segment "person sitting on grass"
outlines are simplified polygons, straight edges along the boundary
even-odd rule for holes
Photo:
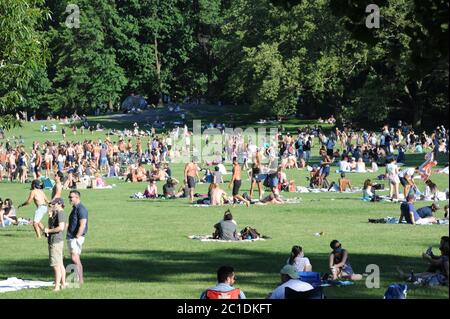
[[[234,286],[236,280],[236,276],[233,267],[227,266],[223,266],[218,269],[217,274],[217,280],[218,282],[216,286],[211,287],[207,289],[201,293],[200,299],[246,299],[244,292],[237,288],[232,287]]]
[[[328,189],[328,193],[333,187],[334,190],[342,193],[348,190],[352,191],[352,186],[350,180],[346,177],[345,173],[341,173],[340,177],[337,184],[333,181]]]
[[[373,202],[380,201],[380,197],[374,193],[373,188],[374,185],[372,183],[370,179],[368,179],[364,182],[363,189],[363,200]]]
[[[219,185],[215,183],[211,183],[210,186],[209,191],[210,205],[215,206],[221,206],[225,203],[228,203],[229,201],[227,194],[224,190],[221,189]]]
[[[213,234],[213,239],[228,240],[236,241],[240,240],[240,235],[238,231],[238,227],[236,222],[233,218],[232,214],[228,209],[224,214],[224,216],[222,220],[218,223],[214,225],[215,231]]]
[[[397,268],[400,278],[408,280],[414,282],[420,279],[424,280],[428,280],[434,276],[438,275],[437,280],[441,283],[448,284],[449,280],[449,238],[450,237],[446,236],[441,237],[439,248],[440,252],[440,256],[435,256],[432,251],[431,247],[424,253],[422,254],[422,258],[430,265],[426,271],[426,272],[414,274],[405,274],[398,266]]]
[[[147,198],[154,199],[158,197],[158,192],[156,182],[155,180],[151,179],[145,191],[144,192],[144,196]]]
[[[349,262],[349,255],[347,250],[343,249],[341,243],[337,240],[333,240],[330,244],[332,251],[329,257],[329,268],[332,274],[332,280],[344,279],[357,280],[361,280],[363,275],[358,274],[354,274],[353,270]]]
[[[281,279],[281,283],[267,296],[267,299],[285,299],[285,292],[286,288],[292,289],[298,292],[304,292],[309,291],[315,289],[312,285],[306,282],[301,281],[299,276],[294,266],[288,264],[283,267],[280,272]]]
[[[308,258],[304,257],[304,253],[302,247],[297,245],[292,247],[291,254],[288,260],[287,259],[287,264],[292,265],[295,267],[296,272],[312,272],[312,266]]]
[[[3,203],[1,199],[0,200],[0,227],[5,227],[9,225],[18,225],[18,219],[17,221],[16,211],[14,207],[11,199],[7,198]]]
[[[177,198],[177,195],[175,191],[175,187],[178,183],[178,181],[176,179],[172,178],[168,178],[166,182],[163,186],[163,196],[167,198]]]
[[[408,195],[405,202],[402,203],[400,207],[401,213],[399,221],[399,223],[403,223],[404,218],[408,224],[419,225],[434,224],[438,223],[437,222],[436,218],[432,217],[429,217],[421,218],[418,213],[415,207],[414,208],[415,196],[413,195]]]
[[[94,188],[105,188],[107,185],[105,181],[98,172],[95,175],[95,179],[93,181]]]

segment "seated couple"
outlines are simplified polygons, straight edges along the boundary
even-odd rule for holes
[[[341,192],[352,191],[352,186],[350,180],[346,177],[345,173],[341,173],[339,180],[338,178],[338,183],[336,183],[333,181],[328,189],[328,192],[332,189],[337,192]]]
[[[184,183],[182,184],[178,190],[177,192],[175,188],[179,183],[179,181],[172,177],[173,178],[168,178],[166,182],[163,186],[163,196],[166,198],[188,198],[189,196],[190,189],[185,181]]]
[[[232,204],[238,201],[244,202],[248,208],[250,205],[250,201],[241,196],[236,192],[236,188],[234,186],[233,192],[233,196],[229,196],[224,190],[220,188],[219,184],[215,183],[211,183],[209,187],[207,198],[201,199],[198,203],[204,204],[208,204],[214,206],[221,206],[225,204]]]
[[[402,223],[405,219],[408,224],[419,225],[433,224],[437,224],[437,219],[432,215],[434,210],[435,212],[438,208],[437,204],[433,204],[431,207],[431,217],[425,210],[422,214],[423,218],[418,212],[414,206],[415,199],[415,195],[408,195],[405,202],[402,203],[400,207],[401,213],[399,223]]]
[[[140,182],[147,181],[148,175],[147,177],[147,172],[143,164],[144,163],[139,163],[137,167],[134,165],[129,166],[126,177],[125,182],[129,181],[134,182]]]

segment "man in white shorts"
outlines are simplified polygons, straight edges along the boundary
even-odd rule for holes
[[[66,237],[68,244],[69,252],[71,256],[72,262],[75,264],[77,272],[79,284],[83,284],[84,280],[83,275],[83,268],[80,257],[85,239],[88,229],[88,212],[84,205],[81,202],[80,197],[80,193],[74,190],[70,192],[69,197],[71,203],[73,207],[68,220],[67,236]]]
[[[27,200],[22,204],[18,206],[18,209],[25,206],[29,205],[33,200],[37,208],[34,215],[33,222],[33,226],[35,230],[37,238],[41,238],[41,234],[44,230],[44,226],[41,222],[42,218],[46,215],[48,210],[47,205],[49,202],[46,195],[42,190],[41,183],[39,180],[34,180],[31,185],[31,191]]]

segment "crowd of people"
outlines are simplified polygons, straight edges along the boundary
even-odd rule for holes
[[[438,154],[450,152],[448,130],[440,126],[429,136],[424,132],[418,135],[411,129],[400,122],[397,128],[383,127],[381,134],[364,130],[358,131],[348,127],[335,130],[327,134],[319,126],[298,129],[297,135],[280,131],[272,138],[265,138],[260,141],[246,140],[241,133],[227,133],[224,125],[220,127],[224,143],[221,151],[210,154],[216,159],[201,162],[194,156],[185,166],[180,183],[173,175],[170,165],[191,149],[192,134],[187,127],[175,129],[159,136],[154,129],[143,134],[136,122],[131,130],[108,132],[103,140],[86,139],[81,142],[72,142],[66,139],[66,131],[62,130],[63,141],[34,141],[29,152],[22,143],[0,142],[0,182],[32,183],[28,198],[15,208],[10,198],[1,202],[0,219],[2,227],[27,222],[16,217],[20,207],[35,203],[36,209],[32,224],[38,238],[48,236],[50,263],[55,273],[55,291],[65,286],[62,257],[63,245],[63,233],[68,227],[67,238],[72,260],[77,267],[80,283],[84,282],[80,255],[87,229],[87,210],[80,202],[80,194],[76,189],[84,186],[107,187],[104,177],[117,177],[132,183],[148,183],[143,192],[144,198],[187,198],[191,203],[215,206],[242,204],[278,205],[286,202],[281,192],[296,192],[295,181],[287,176],[291,169],[308,169],[309,188],[340,192],[352,191],[354,187],[348,176],[352,173],[374,173],[385,167],[380,177],[389,183],[389,199],[393,201],[405,200],[400,207],[400,223],[404,220],[410,224],[438,223],[435,214],[439,207],[436,203],[418,210],[414,206],[415,199],[439,200],[439,191],[431,179],[433,174],[448,174],[448,164],[442,169],[436,170]],[[312,265],[300,246],[294,246],[287,263],[280,272],[282,284],[270,294],[270,298],[283,299],[286,287],[303,292],[314,288],[298,279],[298,272],[312,272]],[[355,274],[349,262],[348,253],[337,240],[330,243],[329,267],[331,279],[361,280],[361,275]],[[226,293],[234,297],[246,298],[243,292],[232,289],[235,278],[233,268],[225,267],[218,270],[218,285],[202,293],[202,299]],[[238,240],[242,238],[231,212],[227,211],[222,220],[215,225],[213,237],[225,240]],[[363,200],[378,201],[382,198],[375,193],[384,186],[367,179],[362,186]],[[407,152],[425,153],[424,163],[416,167],[404,167]],[[70,190],[70,199],[73,209],[67,221],[65,216],[61,190]],[[52,195],[50,200],[42,190],[42,183],[52,178]],[[195,193],[198,182],[209,183],[208,194]],[[318,142],[320,163],[313,163],[312,152]],[[246,177],[250,182],[249,193],[241,193],[242,182]],[[337,182],[329,180],[333,165],[340,176]],[[232,161],[231,178],[227,181],[225,163]],[[416,182],[420,178],[427,187],[421,192]],[[47,227],[41,222],[46,214],[49,218]],[[165,182],[160,193],[156,181]],[[204,136],[205,144],[214,143],[208,136]],[[448,204],[443,218],[448,219]],[[447,275],[448,279],[448,243],[447,239]],[[74,136],[77,131],[76,125],[72,130]],[[231,195],[225,190],[227,186],[231,191]]]

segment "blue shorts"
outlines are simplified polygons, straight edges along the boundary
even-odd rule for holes
[[[108,163],[108,161],[106,157],[102,157],[100,160],[100,165],[103,166],[107,165]]]

